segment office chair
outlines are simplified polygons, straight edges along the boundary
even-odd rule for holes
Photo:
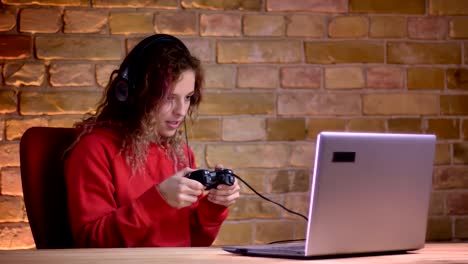
[[[72,248],[72,238],[67,209],[67,197],[62,157],[63,153],[75,140],[78,132],[76,129],[70,128],[33,127],[26,130],[20,141],[20,165],[22,186],[25,206],[30,226],[37,249],[58,248]]]

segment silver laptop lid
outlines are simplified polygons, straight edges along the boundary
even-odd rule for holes
[[[432,181],[432,174],[436,139],[434,135],[332,132],[321,132],[317,141],[314,169],[311,182],[311,197],[305,256],[388,251],[409,250],[424,247],[428,211]]]

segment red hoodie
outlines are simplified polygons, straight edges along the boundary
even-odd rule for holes
[[[131,169],[127,164],[124,156],[119,153],[122,140],[114,131],[105,129],[96,129],[89,134],[83,137],[70,153],[65,161],[65,170],[68,198],[69,214],[75,247],[155,247],[208,246],[212,244],[222,223],[228,214],[228,208],[212,203],[204,195],[192,206],[179,209],[172,208],[164,199],[155,186],[176,172],[173,161],[168,158],[163,149],[155,145],[150,147],[145,175],[138,173],[131,177]],[[184,149],[185,153],[194,158],[192,151]]]

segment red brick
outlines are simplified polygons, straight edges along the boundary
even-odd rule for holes
[[[198,33],[196,26],[197,24],[197,17],[195,13],[187,12],[162,12],[155,15],[155,22],[154,30],[158,33],[172,34],[181,35],[194,35]]]
[[[385,121],[384,119],[374,118],[354,118],[350,120],[349,121],[348,125],[348,129],[349,131],[362,132],[385,132]]]
[[[315,155],[315,145],[311,143],[304,143],[302,144],[294,144],[291,148],[291,152],[289,161],[289,165],[293,167],[302,168],[309,167],[311,166],[311,162],[313,162]]]
[[[443,192],[432,192],[431,194],[429,212],[429,216],[442,215],[444,214],[445,202],[445,193]]]
[[[448,139],[459,139],[460,137],[460,122],[458,119],[438,118],[432,118],[427,120],[427,127],[426,132],[428,133],[435,134],[439,140]]]
[[[236,169],[235,171],[236,175],[238,175],[248,184],[259,193],[264,194],[270,193],[270,189],[267,185],[267,180],[275,174],[269,169],[253,169],[249,168],[247,169]],[[254,192],[242,182],[239,182],[241,191],[241,195],[248,194],[254,194]]]
[[[384,48],[383,44],[379,42],[361,41],[344,41],[342,42],[305,42],[305,54],[307,63],[316,64],[354,63],[384,63]]]
[[[239,115],[272,114],[274,110],[275,99],[272,93],[231,93],[205,93],[204,98],[199,108],[200,115],[216,115],[220,116],[229,115]]]
[[[7,90],[0,90],[0,103],[1,107],[0,110],[0,114],[12,113],[16,112],[17,95],[15,91]]]
[[[193,55],[200,59],[203,62],[212,62],[215,60],[216,52],[216,48],[212,40],[206,39],[183,39],[183,41],[187,46]]]
[[[24,115],[38,115],[47,114],[51,115],[58,114],[83,114],[94,110],[97,103],[102,95],[100,92],[84,91],[79,92],[77,91],[69,91],[65,92],[48,92],[44,93],[32,92],[23,92],[20,96],[20,112]]]
[[[243,21],[243,31],[244,35],[249,36],[283,36],[285,33],[285,20],[283,16],[259,15],[245,15]]]
[[[431,66],[430,68],[407,68],[407,85],[408,89],[432,89],[443,90],[445,81],[445,77],[444,69],[439,68],[435,68]]]
[[[460,39],[464,39],[468,38],[468,18],[466,17],[457,18],[459,17],[450,20],[450,26],[449,35],[451,38]]]
[[[458,143],[453,143],[453,147],[452,145],[453,151],[453,163],[456,164],[468,164],[468,142],[456,142]]]
[[[92,7],[114,8],[112,7],[121,8],[151,8],[172,9],[178,9],[178,0],[162,0],[164,1],[158,0],[92,0]],[[87,0],[84,2],[88,3]]]
[[[468,15],[468,2],[466,1],[454,0],[430,0],[429,5],[429,14],[432,15]]]
[[[342,119],[322,118],[311,118],[310,120],[309,118],[309,123],[307,131],[308,131],[308,137],[306,138],[314,140],[316,139],[318,134],[323,131],[344,131],[346,128],[346,120]]]
[[[468,239],[468,218],[464,217],[466,218],[457,218],[455,219],[454,228],[455,238],[460,239]]]
[[[47,125],[47,121],[45,118],[41,117],[39,118],[25,119],[17,120],[13,119],[9,120],[6,121],[6,136],[7,140],[16,140],[20,139],[23,134],[28,128],[36,126],[45,126]]]
[[[182,7],[186,9],[195,9],[218,10],[229,10],[250,11],[260,11],[262,8],[262,0],[232,0],[228,1],[210,0],[182,0],[181,3]]]
[[[208,145],[206,149],[206,159],[208,166],[213,167],[218,163],[222,164],[226,167],[231,168],[243,167],[244,168],[281,168],[289,164],[290,156],[289,145],[277,143],[268,143],[260,142],[258,143],[219,145]],[[262,156],[262,159],[257,158]]]
[[[468,203],[465,201],[468,201],[468,193],[466,192],[453,192],[455,193],[451,193],[447,194],[447,213],[450,215],[467,215],[468,213]]]
[[[421,119],[419,118],[392,118],[387,121],[388,125],[388,128],[389,132],[404,133],[420,133],[422,132],[422,128]]]
[[[122,55],[121,48],[121,44],[119,39],[115,39],[108,37],[104,38],[98,37],[73,37],[51,36],[38,36],[36,39],[36,54],[39,59],[50,60],[58,59],[79,60],[83,59],[88,60],[120,60]]]
[[[255,232],[254,243],[264,244],[273,242],[278,241],[294,239],[294,231],[295,227],[292,221],[280,221],[270,221],[266,222],[256,223],[255,228]]]
[[[367,94],[363,95],[363,102],[362,106],[364,115],[432,115],[439,114],[439,96],[432,94],[410,94],[400,93],[396,94],[394,93],[390,94]]]
[[[23,9],[20,14],[20,18],[19,27],[20,32],[43,33],[55,33],[61,30],[62,24],[61,19],[62,15],[60,10],[54,8],[52,9],[48,8],[46,9]]]
[[[468,168],[464,167],[441,167],[439,168],[435,168],[434,171],[433,187],[436,189],[468,189]]]
[[[81,115],[75,115],[77,116],[72,115],[68,115],[65,117],[53,117],[49,118],[47,127],[48,126],[51,127],[69,127],[69,128],[73,127],[73,124],[77,122],[82,120],[83,116]]]
[[[109,82],[111,74],[113,71],[118,69],[119,67],[119,65],[115,64],[97,64],[96,67],[96,74],[95,72],[96,77],[96,81],[98,85],[102,87],[106,87]]]
[[[17,222],[23,220],[24,217],[23,206],[22,198],[17,196],[0,196],[0,223],[3,222]]]
[[[349,8],[350,12],[365,13],[392,13],[415,14],[425,14],[425,0],[401,0],[383,1],[379,1],[378,4],[372,0],[350,0],[349,4]]]
[[[461,47],[459,43],[453,43],[449,42],[443,43],[429,43],[407,42],[387,42],[387,63],[396,64],[461,64]]]
[[[52,86],[92,86],[95,84],[94,79],[94,65],[88,64],[52,64],[49,69],[50,79],[49,81]]]
[[[0,171],[1,175],[0,180],[1,178],[0,186],[1,194],[4,195],[21,196],[23,195],[22,188],[21,179],[20,168],[5,168]]]
[[[18,87],[25,86],[41,86],[45,78],[45,66],[41,63],[12,63],[4,65],[4,75],[6,84]]]
[[[332,19],[328,27],[328,33],[331,38],[358,38],[367,37],[369,30],[369,21],[367,17],[359,16],[337,16]]]
[[[0,50],[0,59],[21,59],[30,58],[32,53],[31,54],[32,48],[32,39],[30,36],[8,35],[0,35],[0,47],[2,47]]]
[[[427,232],[426,237],[426,241],[443,241],[450,240],[452,237],[452,222],[450,218],[448,217],[430,217],[428,220]]]
[[[219,41],[217,48],[217,58],[219,63],[292,63],[301,61],[302,47],[301,42],[293,40],[289,41],[274,40],[268,41],[261,41],[247,40],[239,41]]]
[[[460,68],[449,68],[451,69],[447,69],[446,73],[447,79],[447,88],[450,89],[464,90],[468,90],[468,69]]]
[[[153,24],[153,12],[111,12],[109,19],[109,24],[110,30],[112,34],[150,34],[154,33]]]
[[[267,140],[271,141],[278,140],[295,141],[300,140],[304,140],[306,136],[306,131],[305,120],[302,118],[268,118],[267,121],[266,130],[267,136]]]
[[[419,39],[445,39],[448,33],[448,29],[447,20],[444,18],[433,17],[411,18],[411,16],[408,20],[408,34],[410,38]]]
[[[4,13],[0,13],[0,31],[9,31],[13,29],[16,25],[16,18],[14,14],[3,12]]]
[[[272,193],[277,193],[300,192],[308,192],[310,184],[309,181],[310,178],[308,170],[280,170],[276,176],[271,178]]]
[[[199,118],[193,122],[187,120],[186,124],[189,138],[196,141],[216,141],[220,140],[221,136],[221,129],[220,120],[216,118]]]
[[[441,95],[440,98],[440,108],[441,114],[446,115],[464,115],[468,114],[468,104],[466,104],[466,103],[468,99],[468,95],[464,95],[460,94],[461,95]]]
[[[267,219],[271,219],[278,218],[281,213],[279,207],[258,197],[254,197],[245,195],[239,198],[234,205],[230,206],[229,219],[233,220],[248,219],[254,218]]]
[[[347,0],[309,0],[295,1],[273,0],[268,0],[267,3],[267,11],[307,11],[314,12],[337,13],[342,13],[347,11]]]
[[[303,215],[307,217],[308,215],[310,199],[310,194],[307,192],[302,194],[296,193],[286,194],[285,196],[285,200],[284,205],[285,207]],[[287,218],[297,218],[301,221],[304,223],[305,227],[306,227],[305,222],[302,218],[298,218],[299,217],[295,215],[285,211],[283,211],[284,217]],[[305,236],[305,232],[300,233],[302,234],[298,234],[296,233],[296,238],[298,235],[302,235],[302,238],[306,237]],[[309,184],[310,187],[310,183],[305,183]]]
[[[88,0],[2,0],[3,5],[4,4],[11,5],[32,5],[55,6],[83,6],[87,7],[89,5]]]
[[[31,249],[35,247],[33,237],[28,223],[6,223],[0,225],[0,249],[14,250],[15,249]]]
[[[341,66],[339,67],[335,67],[325,68],[325,80],[324,84],[326,89],[351,89],[362,88],[365,86],[365,82],[363,70],[361,67],[349,66]]]
[[[265,119],[261,117],[235,117],[231,118],[224,118],[222,124],[222,137],[223,141],[254,141],[261,140],[265,139]]]
[[[0,144],[0,167],[11,167],[15,166],[18,167],[20,166],[19,157],[19,144]]]
[[[369,36],[376,38],[402,38],[407,36],[407,21],[406,17],[398,16],[375,16],[370,18],[370,29]]]
[[[242,27],[241,16],[238,14],[202,14],[200,18],[200,32],[202,36],[223,36],[232,37],[241,35]]]
[[[367,87],[372,88],[381,88],[386,89],[399,88],[403,88],[404,76],[404,70],[401,68],[385,66],[378,66],[376,67],[371,67],[367,69]]]
[[[5,123],[2,119],[2,121],[0,121],[0,140],[3,141],[5,137],[4,133],[5,129]]]
[[[448,143],[439,143],[437,145],[436,143],[435,156],[434,164],[437,165],[447,165],[451,163],[451,155],[450,144]]]
[[[295,36],[304,37],[319,38],[324,36],[325,29],[325,25],[326,21],[324,16],[312,15],[306,15],[294,14],[286,17],[286,23],[287,27],[286,32],[287,36]]]
[[[253,223],[249,222],[240,222],[242,223],[237,222],[225,221],[221,227],[219,233],[216,237],[215,241],[213,242],[213,246],[231,245],[236,244],[234,245],[250,244],[252,243]]]
[[[104,11],[97,11],[86,9],[88,10],[65,10],[63,19],[64,21],[64,33],[101,33],[103,34],[108,32],[108,12]]]
[[[322,70],[317,67],[298,66],[294,67],[285,67],[281,68],[280,72],[281,80],[281,86],[284,88],[320,88],[321,84],[322,74]]]
[[[205,88],[224,89],[231,89],[235,87],[235,79],[236,71],[234,67],[230,65],[208,64],[204,64],[205,74]]]
[[[239,66],[238,70],[237,81],[237,86],[241,88],[270,88],[275,89],[278,85],[278,71],[275,67],[267,66]],[[259,76],[263,76],[260,79]]]
[[[285,93],[278,96],[278,109],[277,111],[278,115],[292,115],[296,116],[311,115],[357,115],[361,113],[361,97],[356,94],[341,94],[335,93],[331,94],[299,93]]]

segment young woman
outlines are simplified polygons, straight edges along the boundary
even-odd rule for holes
[[[118,71],[114,71],[104,97],[94,114],[76,125],[82,132],[66,156],[65,169],[68,196],[69,214],[75,247],[112,247],[207,246],[211,245],[228,213],[228,206],[232,205],[239,196],[239,187],[236,181],[232,186],[220,184],[217,188],[206,191],[201,183],[186,177],[195,167],[193,153],[184,142],[180,127],[201,101],[203,76],[199,60],[193,56],[181,41],[173,36],[160,34],[148,37],[135,46],[122,63]]]

